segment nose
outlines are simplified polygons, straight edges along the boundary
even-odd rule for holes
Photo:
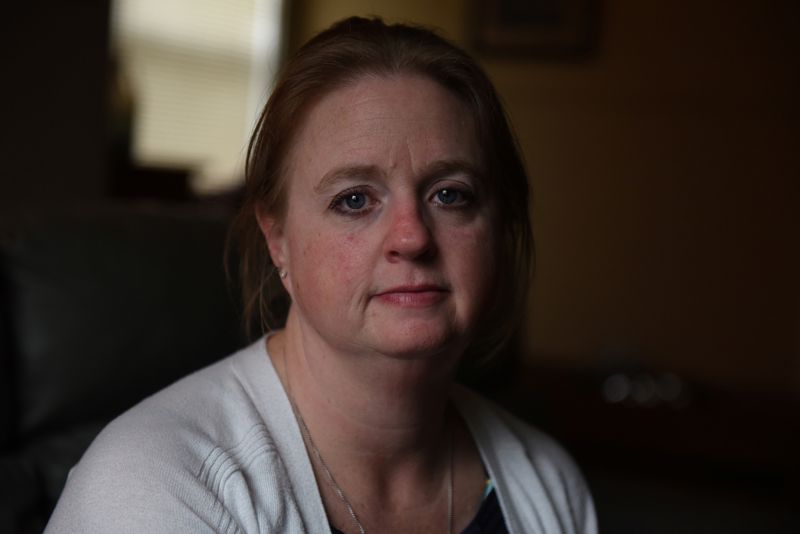
[[[435,244],[430,227],[419,207],[413,204],[402,206],[397,206],[390,215],[389,225],[384,244],[385,254],[388,260],[394,262],[400,260],[420,260],[429,259],[435,255]]]

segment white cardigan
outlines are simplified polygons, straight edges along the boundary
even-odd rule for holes
[[[289,533],[330,534],[330,528],[303,441],[286,394],[266,352],[266,342],[262,340],[211,366],[185,378],[139,404],[115,420],[102,431],[72,471],[45,533],[100,533]],[[581,475],[568,456],[551,439],[465,388],[455,387],[452,400],[472,432],[485,466],[494,482],[510,534],[547,533],[595,533],[597,529],[592,501]]]

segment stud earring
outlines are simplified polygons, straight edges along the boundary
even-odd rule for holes
[[[287,270],[279,269],[278,273],[280,278],[283,279],[285,279],[288,274]]]

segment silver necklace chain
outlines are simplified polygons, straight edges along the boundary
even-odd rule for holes
[[[287,374],[286,378],[288,398],[293,411],[300,425],[303,437],[311,449],[329,484],[346,508],[348,513],[357,527],[360,534],[367,534],[365,529],[349,500],[340,486],[336,481],[330,469],[313,440],[306,424],[294,401]],[[449,452],[448,481],[447,490],[448,510],[447,514],[448,534],[452,534],[453,524],[453,505],[454,487],[453,474],[454,452],[454,438],[451,430],[450,435]],[[285,374],[287,370],[284,350],[283,363]]]
[[[358,528],[360,534],[365,534],[366,532],[353,507],[349,500],[346,496],[344,492],[336,481],[330,469],[312,439],[306,423],[292,402],[295,414],[300,424],[305,439],[311,448],[316,459],[321,466],[330,486],[333,488],[338,497],[345,506],[352,519]]]
[[[290,394],[289,398],[293,411],[300,425],[303,436],[310,447],[315,457],[322,469],[329,484],[346,508],[353,521],[357,527],[360,534],[366,534],[366,530],[357,515],[352,505],[339,484],[336,481],[330,469],[313,440],[309,430],[302,416],[296,406],[293,399]],[[454,448],[452,432],[451,431],[449,451],[448,480],[447,490],[448,508],[447,518],[448,530],[448,534],[452,534],[453,522],[453,501],[454,487],[453,476]]]

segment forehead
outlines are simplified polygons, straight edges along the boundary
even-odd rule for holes
[[[459,98],[438,83],[424,76],[409,74],[398,74],[387,76],[363,76],[322,96],[310,105],[303,115],[295,135],[288,157],[290,174],[316,174],[336,165],[373,165],[388,171],[405,166],[412,171],[440,160],[455,160],[471,162],[477,168],[479,161],[474,122],[467,107]]]

